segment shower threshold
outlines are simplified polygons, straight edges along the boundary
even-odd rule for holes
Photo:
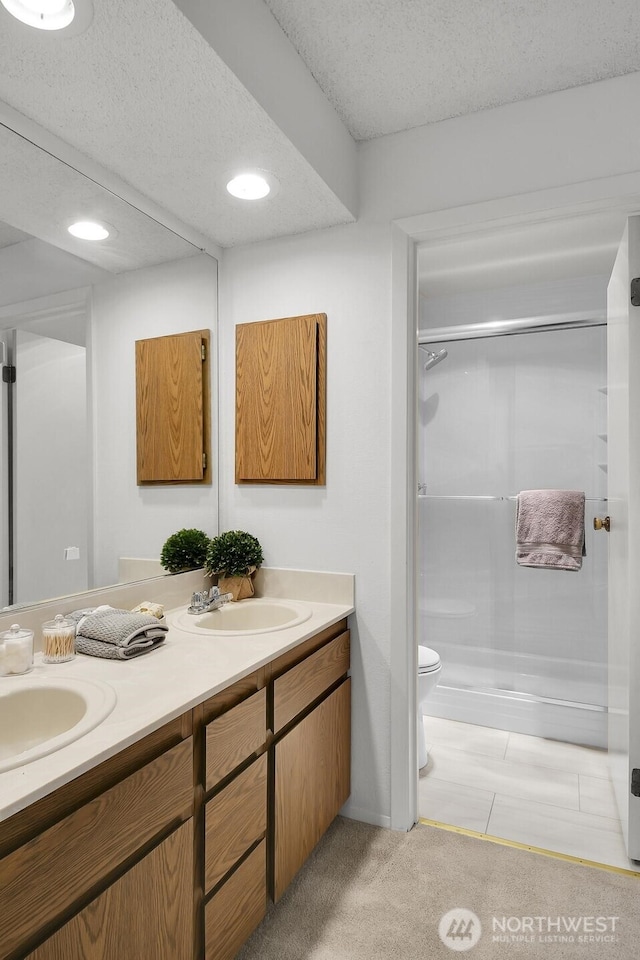
[[[606,749],[607,744],[608,708],[604,705],[540,696],[522,691],[502,688],[485,689],[439,684],[429,697],[427,713],[431,716],[500,729],[512,732]]]
[[[479,689],[462,685],[455,686],[451,685],[439,684],[438,689],[442,691],[451,691],[469,693],[479,696],[501,697],[502,698],[534,703],[546,704],[604,713],[608,713],[608,708],[604,705],[588,703],[542,696],[506,688],[489,688]]]

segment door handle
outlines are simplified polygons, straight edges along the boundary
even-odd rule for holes
[[[607,532],[610,532],[610,518],[611,517],[607,516],[603,518],[598,517],[594,517],[593,524],[594,530],[598,531],[603,529]]]

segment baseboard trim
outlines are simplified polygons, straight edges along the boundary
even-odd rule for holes
[[[391,820],[390,816],[382,815],[360,807],[355,807],[348,803],[340,810],[340,815],[346,818],[389,829],[391,828]]]

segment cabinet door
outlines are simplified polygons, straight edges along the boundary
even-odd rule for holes
[[[208,365],[209,331],[201,330],[176,335],[136,341],[137,475],[137,484],[165,482],[210,482],[209,443],[210,425],[209,370]]]
[[[20,946],[46,927],[70,915],[76,904],[107,881],[128,860],[132,860],[163,831],[193,815],[193,739],[188,738],[162,754],[77,809],[7,855],[0,864],[0,958],[13,957]]]
[[[187,821],[38,948],[27,956],[25,960],[153,960],[164,957],[174,960],[193,960],[193,821]]]
[[[266,891],[266,841],[262,840],[205,906],[205,960],[233,960],[242,945],[263,919],[266,913],[267,898]]]
[[[238,325],[236,329],[236,482],[289,482],[325,484],[325,476],[326,314],[316,314]]]
[[[350,679],[347,679],[314,710],[290,731],[274,748],[275,766],[275,816],[274,901],[278,900],[348,798],[350,791]]]

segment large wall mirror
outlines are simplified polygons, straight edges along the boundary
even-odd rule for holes
[[[207,328],[212,334],[214,372],[217,337],[217,262],[186,240],[6,127],[0,124],[0,355],[3,373],[0,389],[0,607],[28,604],[162,573],[158,560],[165,538],[180,528],[196,526],[215,535],[218,515],[216,402],[212,414],[213,483],[143,487],[136,485],[135,340]],[[67,231],[72,222],[90,219],[107,224],[110,237],[96,242],[77,239]]]

